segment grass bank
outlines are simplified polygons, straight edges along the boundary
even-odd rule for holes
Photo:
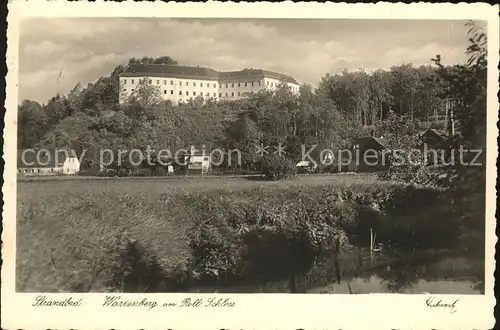
[[[442,199],[442,193],[434,190],[378,181],[370,176],[314,176],[279,182],[263,182],[231,178],[151,180],[97,180],[46,182],[23,182],[18,185],[16,286],[18,291],[126,291],[177,291],[194,282],[198,283],[252,279],[265,280],[286,277],[306,271],[320,251],[347,245],[367,246],[370,228],[377,232],[377,241],[402,249],[446,248],[455,245],[459,228]]]

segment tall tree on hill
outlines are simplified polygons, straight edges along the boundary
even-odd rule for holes
[[[71,108],[70,110],[66,105],[65,101],[65,97],[58,94],[56,96],[51,98],[47,103],[44,108],[45,111],[49,119],[49,125],[52,126],[56,124],[61,120],[67,117],[70,113]]]
[[[161,56],[157,58],[149,57],[144,57],[139,59],[135,58],[131,58],[129,61],[129,65],[132,64],[161,64],[172,65],[176,65],[179,63],[178,62],[169,56]]]
[[[30,100],[24,100],[18,107],[18,148],[20,149],[31,148],[37,145],[40,139],[46,132],[49,127],[49,119],[43,108],[38,102]]]
[[[396,114],[404,116],[410,120],[414,120],[415,98],[417,91],[420,87],[420,81],[416,69],[410,64],[404,64],[406,65],[394,66],[391,68],[392,80],[392,90],[394,97],[394,110]]]
[[[443,98],[452,99],[452,107],[448,108],[448,114],[451,118],[449,126],[456,121],[460,128],[458,134],[463,143],[481,148],[485,147],[486,109],[487,54],[487,39],[486,34],[482,28],[477,26],[473,21],[466,24],[469,28],[469,40],[470,44],[465,52],[470,57],[465,65],[445,66],[441,63],[441,57],[438,55],[433,61],[438,67],[438,73],[444,88]],[[454,110],[453,115],[451,115],[451,110]]]
[[[347,71],[343,71],[341,75],[333,75],[327,74],[322,79],[318,86],[317,91],[317,95],[321,98],[333,101],[339,111],[343,114],[351,118],[353,113],[352,100],[352,83],[349,78],[351,77]]]
[[[453,138],[455,148],[460,146],[467,150],[481,150],[480,156],[476,160],[477,152],[469,152],[464,154],[462,161],[456,161],[450,166],[451,186],[453,190],[450,198],[460,201],[452,211],[450,215],[458,220],[463,233],[463,237],[468,244],[483,247],[476,250],[484,258],[485,223],[486,173],[486,136],[487,64],[487,37],[485,31],[473,21],[466,24],[469,28],[468,34],[469,38],[469,45],[465,52],[469,57],[466,64],[447,67],[441,64],[441,58],[438,54],[433,61],[438,67],[438,72],[442,82],[444,82],[446,92],[443,96],[454,100],[453,117],[460,128]]]
[[[372,119],[371,124],[373,125],[378,121],[382,121],[384,118],[384,113],[387,113],[393,101],[393,97],[391,87],[391,77],[390,73],[382,70],[378,70],[373,73],[370,78],[370,85],[369,83],[370,95],[371,111]]]
[[[369,84],[370,76],[363,71],[359,71],[351,74],[353,82],[353,96],[354,107],[356,115],[356,121],[364,125],[368,125],[369,103],[369,99],[370,95]]]
[[[414,102],[415,110],[415,116],[420,119],[430,124],[434,118],[436,124],[439,123],[439,119],[445,106],[443,101],[440,96],[442,92],[442,85],[437,82],[436,77],[437,74],[436,69],[430,66],[422,66],[416,69],[419,77],[420,83],[418,90],[416,91],[415,104]]]

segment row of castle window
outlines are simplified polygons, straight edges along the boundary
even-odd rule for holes
[[[184,95],[189,96],[189,91],[186,91],[185,90]],[[168,92],[167,90],[163,90],[163,94],[168,94]],[[174,95],[174,91],[172,90],[170,90],[170,95]],[[229,97],[229,93],[226,92],[224,96]],[[183,91],[179,91],[179,95],[183,95]],[[192,92],[192,96],[196,96],[196,92]],[[217,93],[213,93],[213,97],[217,97]],[[219,97],[223,97],[223,93],[219,93]],[[234,97],[235,95],[234,91],[233,93],[232,91],[231,96]],[[238,92],[237,95],[240,96],[241,96],[241,92]],[[206,93],[207,98],[209,95],[210,97],[210,93]],[[131,92],[134,92],[134,89],[131,89]],[[203,96],[203,93],[200,93],[200,96]],[[124,93],[125,92],[128,90],[124,89]]]
[[[208,88],[210,87],[210,83],[205,83],[206,87]],[[135,84],[135,80],[133,79],[131,79],[131,84]],[[167,85],[167,80],[164,80],[162,84]],[[152,84],[152,80],[150,78],[147,83]],[[174,85],[174,80],[170,81],[170,85]],[[203,83],[199,83],[199,86],[202,87],[205,85]],[[124,84],[127,84],[127,79],[125,79],[123,80]],[[160,80],[156,80],[156,84],[160,84]],[[189,82],[187,82],[186,81],[185,86],[189,86]],[[193,87],[196,87],[196,82],[193,82]],[[214,88],[218,87],[217,86],[214,82],[213,87]],[[179,85],[182,86],[182,81],[179,81]]]
[[[238,82],[236,87],[241,87],[241,84],[245,84],[243,85],[247,88],[250,83],[252,87],[256,85],[253,81],[249,83],[247,82],[242,83]],[[272,82],[267,81],[266,84],[267,86],[274,87],[274,83]],[[225,88],[229,88],[229,83],[225,83]],[[131,78],[131,83],[134,84],[136,80],[132,79]],[[206,82],[206,87],[209,88],[211,84],[207,83]],[[235,83],[231,83],[231,87],[233,88],[235,87]],[[160,80],[156,80],[156,84],[160,84]],[[167,80],[163,80],[165,86],[167,84]],[[174,85],[174,81],[170,81],[170,85]],[[189,82],[185,82],[185,86],[189,86]],[[223,88],[223,84],[219,84],[219,88]],[[179,81],[179,86],[182,86],[182,81]],[[196,87],[196,82],[193,82],[193,87]],[[261,85],[260,81],[257,82],[258,87],[259,86]],[[124,84],[126,84],[128,80],[124,79]],[[150,79],[148,84],[152,84],[152,80]],[[200,83],[200,87],[203,87],[203,83]],[[213,84],[213,88],[216,88],[216,84]],[[277,87],[278,83],[276,83]]]

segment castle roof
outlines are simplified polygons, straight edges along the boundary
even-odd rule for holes
[[[257,79],[261,79],[265,77],[268,78],[280,80],[289,83],[298,84],[296,80],[293,77],[283,74],[272,71],[260,69],[242,69],[244,70],[225,72],[219,72],[219,79],[224,80],[234,80],[243,79],[249,77],[256,77]]]
[[[148,77],[183,77],[197,79],[218,80],[218,72],[212,69],[208,68],[189,66],[170,65],[160,64],[130,64],[121,75],[123,77],[150,76]]]
[[[152,77],[159,77],[176,78],[178,77],[192,79],[220,80],[229,81],[235,81],[243,79],[254,79],[271,78],[291,83],[298,84],[296,80],[292,77],[287,75],[267,70],[257,69],[245,69],[237,71],[220,72],[207,67],[158,64],[130,64],[120,76],[123,77],[141,77],[145,76]]]

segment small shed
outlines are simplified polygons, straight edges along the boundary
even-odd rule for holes
[[[420,138],[421,136],[422,143],[423,145],[427,145],[427,149],[435,149],[437,150],[445,148],[447,144],[448,138],[448,137],[445,132],[440,131],[436,129],[430,128],[421,133]]]
[[[427,161],[427,165],[440,165],[444,161],[448,162],[451,161],[452,153],[451,149],[453,148],[452,143],[446,132],[431,128],[421,133],[420,136],[422,143],[421,147],[422,151],[426,152]]]
[[[355,139],[355,140],[350,150],[350,161],[347,167],[349,172],[373,172],[386,170],[388,165],[388,150],[387,145],[388,141],[382,137],[367,136]]]

